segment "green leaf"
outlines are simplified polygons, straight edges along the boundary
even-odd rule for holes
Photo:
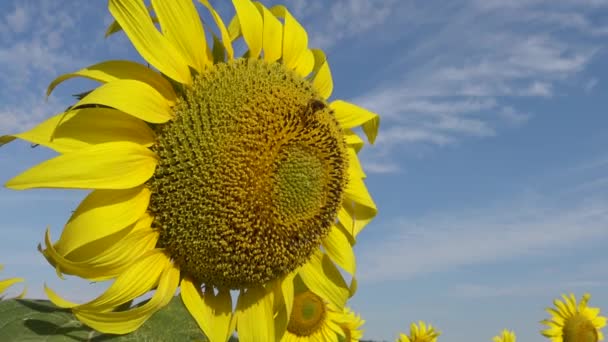
[[[104,334],[94,331],[80,323],[68,310],[58,308],[48,301],[44,300],[8,300],[0,301],[0,341],[25,341],[46,341],[50,342],[69,341],[89,341],[94,342],[110,341],[114,342],[139,341],[158,342],[163,341],[208,341],[192,318],[179,297],[175,297],[168,306],[156,313],[141,327],[136,331],[127,335],[114,335]]]

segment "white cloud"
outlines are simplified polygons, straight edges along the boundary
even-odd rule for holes
[[[593,239],[607,238],[608,212],[608,200],[604,198],[589,199],[572,206],[557,205],[547,197],[518,198],[511,202],[492,207],[479,207],[466,212],[435,213],[431,216],[415,219],[404,218],[391,223],[382,236],[371,242],[361,241],[359,276],[362,281],[379,281],[411,278],[423,274],[449,270],[462,266],[483,264],[513,259],[529,255],[549,255],[565,248],[573,248]],[[377,225],[374,229],[383,229]]]
[[[24,31],[30,19],[26,10],[26,8],[19,5],[17,5],[13,12],[6,14],[5,18],[5,22],[9,29],[16,33],[20,33]]]

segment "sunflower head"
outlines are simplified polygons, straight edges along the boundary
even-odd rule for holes
[[[168,303],[179,286],[184,304],[211,341],[223,341],[236,329],[241,337],[271,342],[286,330],[298,336],[343,336],[355,326],[342,311],[351,292],[338,267],[354,276],[356,265],[352,247],[359,232],[375,217],[377,209],[367,190],[358,154],[364,143],[354,130],[359,127],[373,144],[379,125],[378,115],[342,100],[330,100],[334,85],[324,51],[309,48],[307,32],[282,4],[269,8],[252,0],[231,0],[236,14],[227,25],[208,0],[198,0],[216,25],[201,21],[194,0],[151,0],[149,7],[144,0],[107,0],[115,21],[106,34],[124,33],[149,66],[123,60],[101,62],[59,77],[49,85],[48,94],[61,82],[77,76],[101,82],[99,87],[81,94],[74,105],[28,131],[0,138],[0,146],[18,138],[53,149],[60,154],[22,173],[5,184],[11,189],[48,188],[71,188],[92,190],[76,209],[55,243],[48,230],[40,250],[59,275],[70,274],[94,281],[114,280],[107,292],[84,304],[70,303],[47,287],[47,295],[58,306],[71,309],[79,320],[104,333],[123,334],[136,330],[148,317]],[[125,304],[155,289],[152,298],[143,305],[125,310]],[[306,284],[308,291],[294,292],[294,278]],[[275,326],[276,310],[281,310],[283,320]],[[242,55],[232,47],[236,43],[246,49]],[[232,305],[232,290],[238,290],[237,303]],[[357,339],[354,329],[348,339]]]
[[[506,329],[504,329],[501,333],[500,335],[494,337],[492,341],[495,342],[516,342],[516,336],[514,332]]]
[[[441,332],[437,330],[430,324],[428,324],[422,321],[419,321],[418,324],[412,323],[410,327],[410,335],[400,334],[400,337],[395,342],[437,342],[437,337],[441,335]]]
[[[562,295],[563,301],[556,299],[554,301],[555,308],[548,308],[547,311],[552,315],[551,320],[544,320],[540,322],[550,328],[541,332],[544,336],[549,338],[554,342],[592,342],[603,341],[604,338],[601,330],[606,324],[606,317],[600,316],[600,309],[587,306],[591,294],[585,293],[578,305],[575,297],[572,293],[569,295]]]

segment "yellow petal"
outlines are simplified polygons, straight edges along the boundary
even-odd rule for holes
[[[126,334],[136,330],[153,314],[164,307],[170,302],[174,295],[178,285],[180,276],[179,269],[172,265],[162,273],[158,287],[150,300],[145,304],[126,311],[116,312],[108,312],[88,311],[75,309],[74,314],[80,321],[98,331],[110,334]]]
[[[149,147],[155,142],[155,134],[147,124],[141,120],[111,108],[82,108],[59,114],[52,117],[33,128],[25,132],[13,136],[26,141],[48,147],[60,153],[72,152],[92,145],[111,142],[126,141]]]
[[[65,255],[78,248],[93,241],[101,239],[127,227],[139,220],[147,209],[151,194],[150,190],[142,186],[130,189],[120,190],[96,190],[90,193],[80,204],[64,228],[61,237],[55,247],[60,254]]]
[[[58,271],[68,274],[76,275],[83,278],[93,281],[101,281],[113,278],[117,276],[144,254],[154,248],[158,240],[158,232],[150,229],[130,232],[120,240],[106,249],[102,250],[96,250],[97,254],[89,258],[82,261],[75,261],[65,258],[56,251],[50,240],[50,236],[47,229],[45,241],[46,248],[43,253],[56,267]],[[84,249],[88,247],[96,248],[95,241],[80,248]]]
[[[294,279],[297,273],[293,272],[280,279],[278,279],[273,286],[274,288],[274,301],[275,319],[274,317],[275,339],[278,341],[283,341],[293,306],[294,296]]]
[[[156,249],[148,252],[118,276],[109,288],[103,293],[95,299],[83,304],[66,306],[62,306],[69,302],[62,300],[53,303],[61,307],[82,310],[104,311],[111,310],[119,306],[144,294],[154,288],[158,283],[162,273],[172,264],[170,260],[161,249]],[[48,287],[45,291],[51,300],[61,298],[52,290]]]
[[[135,117],[151,123],[164,123],[170,120],[173,116],[170,104],[156,89],[146,83],[140,81],[124,79],[126,80],[119,80],[104,84],[87,95],[75,104],[72,108],[77,108],[80,106],[94,104],[111,107],[124,112]]]
[[[164,74],[176,81],[188,85],[192,83],[192,79],[188,65],[182,56],[175,48],[155,27],[151,20],[147,9],[142,0],[109,0],[109,9],[112,15],[124,31],[140,55],[148,62],[159,70]]]
[[[238,18],[243,37],[249,48],[249,58],[258,58],[262,49],[263,39],[264,34],[262,17],[253,3],[249,0],[232,0],[234,6],[236,11],[236,15]]]
[[[273,302],[273,291],[268,291],[262,287],[251,287],[246,290],[241,290],[238,300],[236,309],[237,321],[237,328],[240,342],[271,342],[275,341]]]
[[[35,166],[8,181],[5,186],[12,189],[19,190],[33,188],[69,188],[92,189],[128,189],[141,185],[153,175],[157,162],[157,158],[155,154],[143,146],[129,142],[113,142],[96,145],[74,152],[56,157]]]
[[[349,288],[349,298],[352,298],[355,294],[357,292],[358,286],[358,282],[356,278],[356,277],[353,276]]]
[[[127,79],[140,81],[148,84],[158,91],[167,101],[173,104],[176,100],[176,95],[170,83],[162,76],[157,72],[145,66],[135,62],[123,60],[110,60],[89,66],[75,72],[61,75],[51,82],[47,89],[46,95],[49,96],[57,85],[71,78],[78,77],[82,77],[105,83],[111,82],[121,79]]]
[[[271,8],[270,11],[276,16],[284,19],[283,38],[283,57],[282,55],[283,64],[289,69],[295,69],[297,66],[302,54],[306,53],[308,44],[308,36],[305,29],[300,24],[288,11],[285,6],[279,5]]]
[[[348,166],[348,170],[350,177],[365,179],[366,175],[361,165],[358,157],[357,152],[354,148],[350,147],[347,150],[347,152],[349,160]]]
[[[205,6],[209,11],[213,18],[217,26],[220,31],[221,36],[223,45],[227,55],[227,60],[232,60],[234,57],[234,52],[231,41],[230,35],[221,17],[218,13],[210,4],[207,0],[199,0],[199,2]]]
[[[335,116],[342,128],[353,128],[361,125],[364,132],[368,138],[369,142],[373,144],[377,135],[380,120],[377,114],[355,105],[341,100],[336,100],[329,104],[330,108],[334,110]]]
[[[232,315],[232,302],[229,290],[220,290],[216,296],[212,288],[208,288],[203,295],[199,286],[194,285],[193,281],[188,276],[181,281],[180,291],[183,303],[194,318],[210,342],[224,342],[228,340],[232,333],[231,325]]]
[[[106,38],[113,34],[117,32],[122,31],[122,28],[119,23],[115,20],[107,27],[104,37]],[[159,23],[159,21],[157,17],[153,15],[152,10],[152,5],[147,5],[146,8],[150,14],[152,22],[155,24]]]
[[[192,0],[152,0],[151,2],[155,12],[158,17],[164,36],[180,51],[182,56],[189,62],[187,63],[200,73],[211,62],[207,59],[205,46],[207,45],[204,31],[197,11]]]
[[[347,285],[339,271],[327,255],[317,250],[308,262],[301,267],[298,273],[308,288],[317,295],[334,305],[340,308],[344,307],[349,295],[349,290]]]
[[[345,129],[344,132],[344,136],[346,144],[350,147],[354,149],[357,153],[361,150],[364,145],[364,141],[356,134],[350,129]]]
[[[283,27],[281,23],[264,5],[259,2],[254,2],[263,17],[263,43],[264,59],[268,62],[274,62],[280,59],[282,55]]]
[[[363,229],[377,214],[377,208],[368,192],[362,179],[355,177],[350,177],[345,190],[345,199],[342,207],[338,213],[338,218],[349,233],[355,238]]]
[[[300,56],[294,70],[296,73],[303,77],[305,77],[309,75],[313,69],[315,61],[314,55],[312,51],[307,48]]]
[[[323,98],[328,99],[331,95],[333,91],[333,81],[329,65],[326,59],[325,53],[321,50],[317,49],[312,49],[311,51],[314,56],[314,66],[313,70],[314,74],[312,80],[313,87],[316,89]]]
[[[329,233],[323,240],[323,245],[328,255],[337,265],[341,267],[351,275],[354,275],[356,271],[356,265],[354,252],[348,238],[338,225],[333,225]]]
[[[15,284],[19,283],[24,282],[24,279],[22,278],[8,278],[10,279],[5,279],[0,281],[0,294],[1,294],[9,288]]]
[[[15,137],[8,135],[3,135],[5,136],[0,136],[0,147],[16,139]]]

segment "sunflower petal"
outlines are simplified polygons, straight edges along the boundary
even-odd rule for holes
[[[96,145],[74,152],[53,158],[35,166],[8,181],[5,186],[12,189],[19,190],[33,188],[69,188],[92,189],[128,189],[141,185],[153,175],[157,161],[156,155],[145,147],[129,142],[114,142]]]
[[[89,311],[74,309],[74,315],[83,323],[103,333],[118,334],[125,334],[136,330],[153,314],[167,305],[173,297],[179,283],[180,271],[174,265],[170,265],[163,273],[160,278],[157,289],[152,297],[146,304],[126,311],[116,312],[107,312]]]
[[[270,11],[276,16],[284,19],[283,38],[283,56],[282,54],[283,64],[289,69],[296,69],[300,60],[302,54],[306,53],[308,44],[308,36],[305,29],[300,24],[290,13],[285,6],[278,5],[271,8]]]
[[[101,239],[121,230],[138,221],[145,212],[148,206],[151,194],[150,190],[143,186],[121,190],[97,190],[90,193],[80,204],[64,228],[61,237],[55,247],[60,254],[65,255],[78,248],[93,241]]]
[[[354,275],[356,271],[356,265],[354,252],[349,240],[339,226],[333,225],[329,233],[323,240],[323,245],[328,255],[337,265],[341,267],[351,275]]]
[[[364,179],[366,178],[366,175],[362,167],[358,157],[357,152],[354,148],[350,147],[347,149],[348,159],[349,157],[348,169],[350,176],[355,178]]]
[[[280,59],[282,55],[283,32],[283,28],[281,23],[264,5],[259,2],[254,3],[260,12],[263,18],[263,43],[264,59],[268,62],[274,62]]]
[[[308,76],[314,68],[315,59],[314,55],[312,51],[307,48],[300,56],[296,65],[294,71],[301,76],[304,77]],[[313,85],[314,87],[314,80]]]
[[[194,284],[190,278],[186,277],[181,282],[181,297],[184,304],[208,338],[210,342],[223,342],[227,341],[232,333],[231,325],[232,315],[232,303],[229,290],[220,290],[216,296],[211,288],[203,294],[200,288]]]
[[[177,48],[192,67],[200,73],[210,62],[207,58],[205,46],[207,46],[205,35],[200,19],[192,0],[174,0],[170,1],[160,0],[152,0],[151,2],[155,12],[157,14],[164,36]]]
[[[262,16],[260,14],[253,3],[249,0],[232,0],[240,26],[243,37],[249,48],[249,54],[250,58],[257,58],[260,54],[263,44],[262,40],[264,35]]]
[[[323,98],[328,99],[331,95],[333,91],[333,81],[329,65],[326,59],[325,53],[321,50],[317,49],[311,49],[314,57],[314,66],[313,70],[314,74],[312,81],[313,86],[320,94]]]
[[[364,132],[368,138],[369,142],[373,144],[377,135],[380,120],[378,115],[365,109],[348,102],[340,100],[336,100],[329,104],[331,109],[333,109],[337,120],[343,128],[353,128],[358,126],[362,126]]]
[[[317,250],[313,255],[309,261],[300,268],[299,274],[303,281],[310,290],[332,304],[340,308],[344,307],[349,295],[349,290],[347,285],[339,271],[327,255]]]
[[[218,13],[210,4],[208,0],[199,0],[199,2],[205,6],[209,11],[213,18],[217,26],[220,31],[221,36],[223,45],[227,55],[228,60],[232,60],[234,57],[234,52],[231,41],[230,35],[221,17]]]
[[[110,142],[124,141],[136,143],[143,146],[150,147],[155,141],[155,134],[147,124],[141,120],[111,108],[83,108],[69,111],[54,116],[25,132],[13,135],[14,137],[50,148],[61,153],[72,152],[92,145]]]
[[[127,79],[140,81],[148,84],[158,91],[168,102],[175,103],[177,97],[170,83],[157,72],[145,66],[135,62],[123,60],[110,60],[89,66],[75,72],[61,75],[51,82],[47,89],[46,96],[49,96],[56,86],[69,79],[76,77],[82,77],[105,83],[111,82],[121,79]]]
[[[356,277],[353,276],[349,288],[349,298],[352,298],[355,294],[357,292],[358,286],[358,282],[356,278]]]
[[[79,106],[95,104],[111,107],[148,122],[153,123],[164,123],[170,120],[173,116],[170,104],[158,91],[148,84],[140,81],[125,79],[111,82],[103,85],[94,90],[75,104],[72,108],[78,108]]]
[[[239,296],[236,309],[237,321],[237,328],[239,335],[239,341],[246,342],[271,342],[275,341],[273,302],[273,291],[269,291],[261,287],[251,287],[246,290],[242,290]]]
[[[354,239],[363,229],[377,214],[377,208],[370,195],[362,179],[355,177],[350,177],[349,181],[345,190],[345,201],[338,213],[338,218],[347,231],[351,233]]]
[[[350,129],[345,129],[344,132],[344,138],[347,145],[352,148],[358,153],[361,150],[365,143],[364,142],[359,136]]]
[[[14,136],[8,135],[3,135],[5,136],[0,136],[0,147],[1,147],[6,144],[11,142],[12,141],[16,139]]]
[[[0,294],[7,290],[7,289],[15,284],[19,283],[24,282],[24,279],[22,278],[10,278],[8,279],[4,279],[0,281]]]
[[[155,27],[151,20],[143,1],[139,0],[109,0],[109,10],[113,16],[129,38],[135,48],[144,59],[163,73],[174,80],[183,84],[191,84],[192,80],[189,68],[187,63],[181,54],[175,48]]]

